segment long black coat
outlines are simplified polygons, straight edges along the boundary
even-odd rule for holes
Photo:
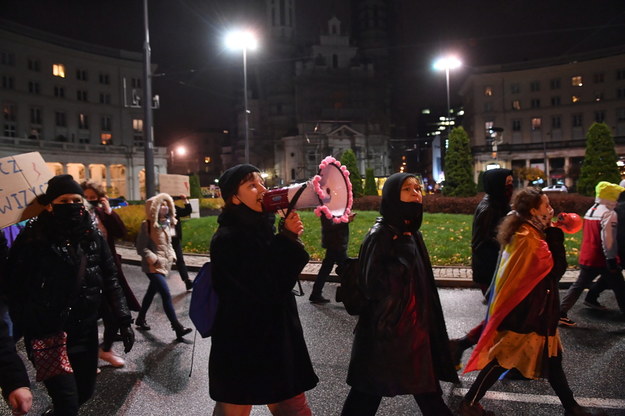
[[[476,208],[473,221],[471,246],[472,250],[472,269],[473,281],[479,284],[489,286],[496,270],[500,245],[497,239],[497,227],[510,210],[509,200],[505,193],[505,185],[507,176],[512,175],[512,171],[507,169],[494,169],[486,172],[483,178],[486,194]]]
[[[30,387],[28,376],[24,365],[16,351],[15,344],[12,338],[8,333],[8,327],[4,319],[0,319],[0,388],[5,399],[8,394],[20,387]],[[4,306],[2,301],[0,298],[0,305]]]
[[[414,231],[411,235],[397,234],[396,230],[379,219],[364,239],[360,254],[363,279],[361,285],[370,301],[360,315],[356,329],[347,381],[349,385],[359,390],[373,395],[392,396],[404,394],[418,394],[438,391],[438,380],[457,382],[457,375],[452,363],[449,348],[449,342],[439,297],[435,285],[429,257],[420,232]]]
[[[281,234],[275,235],[265,216],[240,205],[223,212],[218,219],[220,225],[211,242],[211,254],[214,287],[220,300],[212,340],[209,364],[210,397],[216,401],[238,404],[267,404],[281,401],[313,388],[319,382],[312,367],[292,290],[302,269],[308,261],[309,256],[300,243]]]

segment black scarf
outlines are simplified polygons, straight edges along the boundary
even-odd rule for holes
[[[400,201],[402,184],[407,178],[416,176],[408,173],[395,173],[388,178],[385,183],[383,188],[380,212],[383,217],[385,222],[396,227],[402,231],[411,232],[413,233],[419,230],[422,222],[423,212],[423,208],[422,204],[414,202],[410,203]]]

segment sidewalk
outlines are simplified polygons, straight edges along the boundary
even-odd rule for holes
[[[472,272],[469,267],[455,266],[442,267],[434,265],[433,270],[437,286],[442,287],[455,287],[459,288],[470,287],[474,287],[472,280]],[[122,262],[136,265],[140,264],[140,258],[133,246],[117,245],[117,251],[122,257]],[[185,263],[190,271],[198,271],[204,263],[210,260],[209,255],[189,254],[185,254]],[[301,280],[314,281],[322,262],[317,261],[311,261],[304,268],[300,276]],[[560,288],[566,288],[576,280],[579,272],[574,269],[568,269],[560,282]],[[328,280],[330,282],[338,282],[338,278],[333,271]]]

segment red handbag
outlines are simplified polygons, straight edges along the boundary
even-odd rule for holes
[[[36,381],[43,381],[60,374],[72,374],[73,372],[67,353],[67,334],[64,332],[60,332],[52,336],[41,339],[32,339],[31,343],[32,349],[32,358],[33,364],[36,370]]]

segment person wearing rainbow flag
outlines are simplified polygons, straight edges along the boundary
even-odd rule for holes
[[[569,386],[562,365],[562,346],[558,332],[559,304],[558,283],[567,268],[563,231],[552,226],[553,210],[546,195],[538,188],[525,188],[516,195],[513,202],[514,211],[504,219],[499,229],[498,236],[502,251],[490,293],[485,327],[464,372],[482,370],[460,404],[459,412],[460,416],[491,415],[495,413],[483,409],[479,401],[506,370],[515,369],[528,379],[547,378],[564,407],[566,416],[591,415],[588,411],[577,403]]]

